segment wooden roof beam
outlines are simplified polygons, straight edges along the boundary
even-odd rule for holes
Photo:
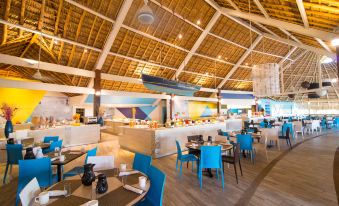
[[[5,8],[4,19],[7,21],[9,17],[9,15],[11,4],[11,0],[6,0],[6,4]],[[3,25],[3,32],[2,43],[1,43],[2,45],[6,43],[7,39],[7,25]]]
[[[270,18],[270,17],[262,5],[259,1],[260,0],[254,0],[254,2],[260,11],[265,17],[266,18]]]
[[[305,28],[309,28],[309,23],[308,21],[306,12],[303,4],[303,0],[296,0],[297,5],[302,19]]]
[[[329,45],[326,45],[324,41],[318,38],[315,38],[315,39],[323,48],[329,52],[333,52],[332,51],[328,46]]]
[[[242,12],[225,8],[221,8],[221,12],[225,15],[242,18],[245,19],[258,22],[264,24],[276,27],[277,25],[281,28],[297,33],[308,36],[315,37],[319,38],[323,40],[330,41],[338,37],[338,34],[333,33],[320,30],[312,28],[306,28],[302,26],[284,21],[279,20],[270,18],[271,19],[268,19],[259,15]]]
[[[121,27],[126,16],[133,1],[134,0],[124,0],[124,1],[119,12],[117,16],[116,22],[115,22],[111,31],[106,41],[102,51],[96,63],[95,68],[101,70],[102,67],[110,50],[117,35]]]
[[[219,89],[220,88],[229,80],[234,73],[241,65],[247,57],[248,57],[255,47],[256,47],[263,37],[264,36],[258,36],[253,43],[249,48],[241,57],[235,65],[228,73],[223,80],[218,86],[217,88]]]
[[[215,13],[209,22],[206,27],[197,40],[179,67],[172,79],[174,79],[178,78],[179,74],[181,73],[185,66],[189,61],[197,50],[203,41],[217,21],[221,14],[219,11],[216,11]]]
[[[41,70],[60,73],[85,77],[92,78],[95,76],[95,72],[89,70],[83,69],[51,63],[40,61],[39,65],[39,69]],[[27,68],[38,69],[38,62],[35,60],[22,58],[5,54],[0,54],[0,63],[7,65],[23,67]],[[136,84],[142,84],[142,83],[141,79],[110,74],[104,73],[102,73],[102,79],[105,80],[125,82]],[[199,91],[216,92],[218,91],[216,89],[208,88],[201,88],[202,89]],[[200,75],[204,76],[204,74],[197,73],[195,74]],[[241,93],[241,91],[238,92]]]

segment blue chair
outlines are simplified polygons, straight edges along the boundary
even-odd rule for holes
[[[267,127],[267,123],[266,123],[263,121],[259,123],[259,127],[262,128],[266,128]]]
[[[7,157],[7,162],[4,176],[3,180],[3,184],[5,184],[6,177],[7,175],[9,165],[10,167],[10,171],[12,171],[12,165],[18,165],[19,161],[23,159],[23,155],[22,152],[23,148],[21,144],[8,144],[6,145]]]
[[[37,178],[40,187],[48,187],[53,184],[52,172],[51,159],[49,158],[41,158],[41,159],[19,160],[19,174],[17,191],[16,204],[17,206],[19,194],[21,191],[33,178]]]
[[[201,153],[199,165],[198,177],[199,179],[200,187],[202,190],[202,170],[206,168],[209,169],[216,169],[217,178],[219,179],[219,171],[220,169],[222,180],[222,187],[224,190],[224,176],[222,164],[221,150],[221,146],[202,146],[200,147]]]
[[[152,157],[150,156],[138,153],[135,153],[135,155],[133,165],[133,169],[140,171],[145,174],[147,174],[149,168],[150,168],[152,160]]]
[[[253,139],[251,134],[238,134],[236,135],[237,143],[241,144],[240,145],[240,150],[246,152],[246,151],[250,153],[251,160],[254,165],[255,152],[255,148],[253,146]]]
[[[337,128],[339,125],[339,119],[337,116],[335,119],[334,117],[333,125]]]
[[[321,127],[324,129],[326,129],[326,119],[324,117],[321,121]]]
[[[84,170],[83,166],[79,166],[75,167],[68,171],[69,172],[64,173],[63,177],[65,178],[68,177],[75,176],[84,172]],[[92,149],[87,152],[84,164],[87,164],[88,157],[92,156],[96,156],[97,151],[97,147],[93,148],[95,149]]]
[[[44,137],[43,143],[44,142],[45,143],[49,143],[58,141],[59,140],[59,136],[48,136]]]
[[[182,150],[181,149],[180,144],[176,139],[177,152],[176,169],[177,171],[178,167],[179,160],[180,162],[180,176],[182,176],[182,163],[185,162],[192,162],[192,172],[194,167],[194,162],[198,162],[198,158],[195,155],[191,154],[182,154]]]
[[[57,147],[61,149],[62,147],[63,140],[58,140],[60,141],[53,142],[51,143],[49,149],[47,149],[44,151],[43,152],[44,154],[55,151],[55,147],[56,149]]]
[[[286,136],[286,131],[288,126],[290,129],[290,133],[292,137],[293,140],[295,138],[293,124],[291,123],[284,123],[282,126],[282,135],[280,136]]]
[[[139,206],[151,206],[149,205],[156,206],[162,206],[164,189],[166,177],[166,175],[161,171],[157,168],[151,165],[148,171],[148,176],[151,182],[151,185],[149,190],[144,200],[137,204]]]

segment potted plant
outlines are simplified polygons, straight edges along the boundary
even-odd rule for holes
[[[13,131],[13,128],[12,119],[17,108],[9,105],[10,104],[4,103],[3,102],[1,109],[3,118],[7,119],[6,120],[6,122],[4,132],[6,138],[8,138],[10,133],[14,132]]]

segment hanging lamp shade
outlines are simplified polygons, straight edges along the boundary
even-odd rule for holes
[[[140,23],[148,25],[153,23],[154,21],[154,16],[153,12],[150,7],[146,4],[145,4],[138,10],[137,17]]]
[[[255,96],[272,96],[280,94],[280,90],[279,69],[279,65],[275,63],[269,63],[267,64],[263,64],[254,66],[252,70],[253,84],[253,91]]]

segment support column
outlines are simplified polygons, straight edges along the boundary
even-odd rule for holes
[[[170,111],[169,109],[170,113],[170,120],[173,120],[173,113],[174,103],[174,99],[175,95],[173,94],[171,94],[170,105],[169,103]]]
[[[221,93],[221,89],[218,89],[217,98],[218,99],[217,104],[217,115],[220,116],[221,114],[221,102],[222,98]]]
[[[339,44],[336,48],[336,53],[337,67],[337,74],[339,78]]]
[[[98,69],[95,70],[94,87],[95,93],[94,93],[93,110],[93,116],[99,117],[99,112],[101,100],[100,101],[101,95],[101,71]]]

